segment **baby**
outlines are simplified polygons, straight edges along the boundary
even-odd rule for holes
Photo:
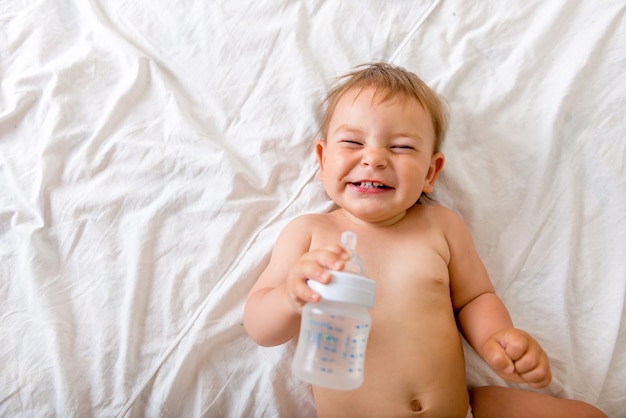
[[[561,399],[529,391],[499,387],[477,388],[468,393],[460,331],[475,351],[504,379],[539,389],[549,384],[551,375],[548,358],[536,340],[524,331],[514,328],[509,313],[496,294],[467,227],[454,212],[420,198],[431,192],[445,162],[440,147],[446,128],[445,111],[439,97],[413,73],[384,63],[365,65],[346,75],[330,93],[316,148],[321,180],[329,196],[339,208],[327,214],[310,214],[297,217],[288,224],[277,239],[269,264],[251,290],[246,303],[244,322],[247,332],[259,345],[270,346],[282,344],[298,335],[302,305],[319,301],[321,297],[306,285],[307,278],[328,284],[330,277],[328,270],[342,270],[349,255],[339,244],[341,232],[351,230],[359,236],[357,252],[366,264],[367,276],[376,281],[376,305],[371,311],[372,323],[367,349],[364,383],[354,391],[341,391],[312,387],[318,417],[393,417],[410,416],[459,417],[474,416],[538,417],[543,416],[604,416],[601,411],[583,402]]]

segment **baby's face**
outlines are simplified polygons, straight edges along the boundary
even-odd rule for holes
[[[378,223],[392,223],[402,218],[408,209],[416,203],[422,192],[430,192],[443,161],[441,153],[433,154],[435,135],[429,113],[414,99],[396,98],[383,102],[374,93],[373,89],[353,89],[346,92],[338,101],[329,125],[327,138],[318,142],[316,147],[321,169],[320,177],[330,198],[353,216],[363,221]]]

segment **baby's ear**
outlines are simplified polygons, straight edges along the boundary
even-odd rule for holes
[[[325,158],[326,140],[323,139],[319,139],[316,143],[315,147],[315,151],[318,159],[320,170],[319,179],[322,181],[323,177]]]
[[[444,165],[445,158],[442,153],[437,152],[433,154],[431,158],[431,162],[425,181],[423,191],[425,193],[431,193],[434,187],[436,180]]]

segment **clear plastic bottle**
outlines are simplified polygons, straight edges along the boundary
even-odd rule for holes
[[[331,271],[332,279],[327,285],[311,280],[307,281],[309,286],[321,295],[321,301],[315,304],[306,304],[303,308],[298,344],[292,364],[293,373],[301,379],[312,384],[340,390],[352,390],[360,386],[363,381],[365,355],[371,323],[371,318],[367,310],[374,306],[375,290],[375,282],[364,277],[365,273],[364,264],[356,252],[356,234],[348,231],[342,234],[342,246],[349,252],[351,257],[343,271]]]

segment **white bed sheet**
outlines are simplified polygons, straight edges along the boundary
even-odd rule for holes
[[[0,331],[0,416],[142,416],[273,417],[315,416],[308,388],[289,374],[292,345],[258,348],[246,335],[241,323],[244,297],[263,268],[278,232],[294,215],[331,209],[319,183],[312,148],[324,93],[336,77],[360,63],[383,59],[415,71],[449,101],[452,121],[444,149],[448,161],[434,193],[437,200],[457,211],[468,223],[494,283],[517,325],[537,336],[550,356],[555,380],[544,392],[593,402],[612,417],[626,417],[626,262],[626,4],[622,1],[395,1],[206,1],[120,0],[67,2],[0,0]],[[505,384],[467,349],[469,384]]]

